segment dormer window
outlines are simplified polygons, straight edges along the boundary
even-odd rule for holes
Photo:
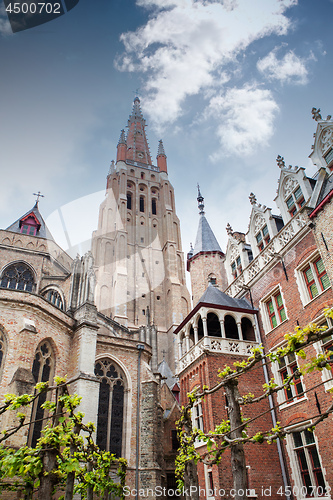
[[[20,225],[21,231],[19,231],[23,234],[35,236],[36,235],[40,225],[37,222],[34,216],[30,215],[20,221]]]
[[[256,238],[257,243],[260,253],[264,248],[270,241],[270,237],[267,225],[266,225],[257,233]]]
[[[239,255],[236,259],[236,260],[231,263],[231,269],[234,279],[236,279],[238,275],[239,275],[243,272],[242,271],[241,259]]]
[[[301,188],[298,186],[286,201],[286,202],[289,212],[293,217],[299,209],[304,205],[305,201]]]

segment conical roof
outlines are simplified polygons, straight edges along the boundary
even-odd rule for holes
[[[22,222],[30,216],[34,218],[38,224],[36,236],[39,237],[55,241],[45,222],[39,210],[38,206],[38,202],[36,202],[33,208],[27,212],[22,216],[18,219],[5,230],[18,233],[21,233]]]
[[[193,251],[193,256],[201,252],[210,252],[217,251],[223,253],[219,244],[203,212],[200,216],[199,224],[195,243]]]

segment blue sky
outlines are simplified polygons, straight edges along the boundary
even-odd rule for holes
[[[175,189],[177,212],[181,221],[184,252],[188,251],[190,240],[194,243],[198,220],[196,185],[199,181],[205,201],[206,215],[223,249],[227,239],[225,228],[228,221],[235,230],[247,232],[251,204],[247,198],[252,190],[259,202],[269,206],[277,213],[274,201],[279,171],[275,161],[278,154],[283,155],[287,164],[306,166],[309,177],[316,172],[309,159],[316,124],[311,117],[311,107],[320,107],[323,115],[333,114],[332,94],[333,42],[331,23],[333,16],[333,2],[328,0],[100,0],[91,2],[81,0],[75,8],[58,20],[11,35],[4,11],[4,5],[0,2],[0,172],[0,227],[5,228],[34,205],[32,193],[40,190],[45,196],[40,203],[41,212],[56,234],[57,210],[65,205],[63,212],[74,221],[70,229],[73,243],[83,241],[97,223],[97,206],[102,197],[110,161],[115,158],[120,130],[125,127],[137,89],[148,125],[147,131],[152,157],[156,157],[158,141],[162,137],[168,159],[169,178]]]

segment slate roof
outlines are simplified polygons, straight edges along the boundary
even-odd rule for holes
[[[325,180],[322,187],[318,200],[316,205],[318,206],[331,191],[332,191],[333,187],[333,173],[331,173]]]
[[[12,232],[21,233],[20,221],[24,218],[28,216],[29,214],[33,213],[39,222],[40,226],[39,230],[37,232],[36,236],[39,237],[55,241],[45,222],[42,216],[39,211],[38,207],[38,203],[36,203],[33,208],[23,215],[6,229],[7,230]]]
[[[170,389],[171,390],[172,390],[175,384],[178,383],[178,379],[173,374],[168,364],[164,359],[158,366],[158,372],[162,375],[160,376],[165,377],[165,380],[161,381],[166,383]]]
[[[193,255],[195,255],[201,252],[214,251],[218,251],[223,253],[217,240],[204,214],[201,214],[200,217],[198,229],[194,248]]]
[[[210,282],[208,287],[200,299],[199,298],[198,304],[211,304],[228,308],[244,309],[253,310],[251,304],[245,299],[238,299],[231,297],[214,286]]]

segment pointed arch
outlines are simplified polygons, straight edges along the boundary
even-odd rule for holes
[[[50,382],[53,380],[55,371],[55,354],[50,339],[44,339],[38,346],[36,350],[32,368],[32,374],[36,385],[38,382]],[[40,438],[42,429],[46,423],[44,419],[46,415],[46,411],[41,407],[45,402],[49,396],[49,393],[45,392],[40,394],[40,395],[34,402],[31,413],[31,422],[28,437],[28,446],[35,447],[38,439]]]
[[[124,371],[111,359],[107,357],[96,360],[95,365],[95,374],[100,382],[97,423],[96,443],[101,449],[112,452],[118,457],[122,456],[124,437],[124,400],[126,384],[126,379]]]

